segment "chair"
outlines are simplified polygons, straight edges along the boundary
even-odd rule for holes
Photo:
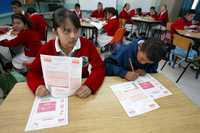
[[[101,48],[101,52],[104,53],[102,52],[112,51],[112,48],[116,46],[114,45],[121,44],[123,42],[123,38],[126,30],[123,28],[119,28],[115,33],[110,43],[109,43],[105,46]]]
[[[200,56],[198,57],[197,57],[192,60],[190,60],[189,58],[188,63],[180,75],[176,81],[177,84],[181,78],[190,65],[193,64],[198,67],[195,78],[198,79],[198,77],[200,73]]]

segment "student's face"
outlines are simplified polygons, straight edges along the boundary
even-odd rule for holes
[[[103,10],[103,5],[102,4],[98,4],[97,10],[98,8],[99,12],[101,10]]]
[[[164,6],[161,7],[161,12],[162,12],[166,11],[166,7]]]
[[[141,49],[139,46],[137,56],[137,61],[141,64],[152,64],[153,62],[148,59],[146,54],[142,51],[139,49]]]
[[[155,14],[155,10],[151,9],[150,10],[150,14],[153,15]]]
[[[19,19],[13,19],[13,29],[17,31],[20,31],[24,29],[25,27],[24,23]]]
[[[125,8],[127,11],[130,9],[130,5],[128,3]]]
[[[73,48],[77,41],[79,37],[79,30],[74,26],[70,20],[66,20],[65,26],[59,27],[58,26],[57,31],[58,37],[60,41],[60,45],[67,50],[67,49],[72,48]]]
[[[80,12],[80,8],[78,7],[77,7],[74,9],[78,12]]]
[[[186,17],[186,18],[188,21],[192,21],[195,15],[196,14],[188,14]]]
[[[22,11],[21,7],[15,6],[17,5],[12,5],[11,7],[14,13],[16,14],[20,14]]]

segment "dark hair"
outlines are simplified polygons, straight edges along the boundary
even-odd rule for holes
[[[24,24],[25,25],[30,29],[32,28],[32,24],[31,23],[24,15],[20,14],[16,14],[12,15],[12,23],[14,19],[18,19],[22,21]]]
[[[114,16],[118,17],[118,13],[114,7],[108,7],[104,9],[104,12],[105,14],[110,13]]]
[[[123,10],[128,4],[129,6],[129,3],[125,3],[123,7]]]
[[[141,46],[141,51],[143,51],[146,55],[149,60],[153,62],[158,62],[165,56],[167,49],[165,47],[163,42],[159,40],[153,39],[149,39],[145,40],[143,44]]]
[[[196,11],[192,9],[191,9],[185,13],[187,14],[185,15],[196,14]]]
[[[22,7],[22,3],[21,2],[17,0],[13,0],[11,3],[11,5],[16,5],[14,6]]]
[[[35,8],[31,7],[27,9],[26,13],[28,13],[32,14],[36,12]]]
[[[151,10],[155,10],[155,7],[153,6],[150,7]]]
[[[142,14],[142,8],[137,8],[136,11],[136,12],[140,17]]]
[[[58,10],[57,8],[53,14],[53,25],[54,29],[56,29],[61,26],[64,25],[66,19],[69,19],[76,28],[78,29],[82,26],[80,26],[80,21],[76,14],[73,12],[65,8],[58,8]]]
[[[80,4],[78,3],[76,3],[75,6],[75,8],[80,8]]]
[[[103,5],[102,2],[98,2],[98,5]]]

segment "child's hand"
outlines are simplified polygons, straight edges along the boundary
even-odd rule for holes
[[[142,69],[138,69],[134,71],[139,74],[141,76],[143,76],[147,73]]]
[[[35,94],[36,96],[40,96],[40,97],[48,95],[49,92],[48,91],[44,85],[39,85],[36,90]]]
[[[82,85],[77,91],[75,94],[79,97],[82,98],[86,98],[91,95],[92,91],[91,90],[88,86],[84,85]]]
[[[131,81],[136,80],[139,76],[139,74],[135,72],[131,71],[127,72],[127,73],[124,78],[129,81]]]

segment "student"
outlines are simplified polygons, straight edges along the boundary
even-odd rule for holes
[[[74,12],[77,16],[80,20],[82,17],[82,13],[80,8],[80,4],[78,3],[76,3],[74,8]]]
[[[144,16],[144,14],[142,10],[142,8],[137,8],[136,11],[136,16]]]
[[[191,26],[192,25],[192,21],[195,15],[195,10],[189,10],[184,16],[175,20],[176,21],[172,23],[171,28],[172,32],[175,32],[175,30],[183,30]]]
[[[38,35],[35,31],[31,29],[31,25],[30,23],[24,15],[20,14],[14,14],[12,17],[12,21],[14,29],[19,32],[15,38],[11,40],[4,40],[0,41],[0,45],[3,46],[8,47],[12,47],[20,45],[23,45],[24,47],[24,52],[20,54],[13,58],[12,63],[13,65],[16,69],[25,71],[25,64],[28,63],[32,62],[34,58],[38,52],[41,46],[41,43]]]
[[[21,2],[17,0],[13,0],[11,3],[11,7],[15,15],[16,14],[23,14],[24,16],[24,12],[22,8],[22,3]]]
[[[121,18],[127,21],[129,21],[131,18],[130,13],[129,15],[130,5],[129,3],[125,3],[125,4],[122,11],[119,13],[119,18]]]
[[[53,23],[57,36],[55,40],[50,40],[47,44],[42,47],[39,53],[33,63],[31,64],[29,72],[27,74],[27,82],[31,90],[38,96],[44,96],[48,94],[48,91],[45,86],[42,71],[40,59],[40,54],[59,56],[81,57],[85,59],[82,70],[82,76],[84,77],[88,77],[87,79],[78,90],[76,93],[77,96],[81,98],[85,98],[92,94],[94,94],[98,89],[101,85],[103,81],[105,72],[104,68],[104,64],[99,55],[96,49],[94,44],[85,38],[79,37],[80,21],[78,17],[71,11],[68,10],[64,8],[59,8],[54,12],[53,17]],[[89,64],[91,64],[92,68],[91,72],[89,75],[88,68]]]
[[[129,13],[130,17],[135,17],[136,15],[136,10],[135,9],[131,9]]]
[[[156,20],[158,20],[162,22],[162,25],[166,26],[166,25],[168,21],[169,20],[168,15],[167,5],[163,5],[161,8],[159,13],[157,17],[156,16]]]
[[[111,76],[119,76],[126,79],[127,80],[134,80],[143,75],[146,73],[157,73],[158,63],[165,54],[165,49],[164,44],[160,41],[151,39],[145,40],[139,40],[137,39],[130,44],[128,45],[121,45],[121,47],[117,49],[113,52],[111,56],[105,59],[106,73],[106,75]]]
[[[99,43],[100,47],[104,47],[106,45],[110,42],[111,42],[112,39],[116,31],[118,30],[119,26],[119,21],[117,15],[117,10],[116,12],[115,8],[111,7],[109,7],[104,10],[107,21],[107,25],[106,23],[103,27],[103,34],[100,34],[98,37],[98,45]]]
[[[102,19],[100,20],[104,19],[104,16],[103,5],[100,1],[97,6],[97,9],[95,10],[91,13],[91,17],[97,18],[98,19]]]
[[[44,40],[47,38],[45,38],[47,27],[47,23],[44,18],[44,16],[36,12],[37,11],[33,8],[28,8],[26,14],[27,16],[30,20],[32,24],[33,29],[37,32],[38,32],[38,34],[40,38],[40,40]]]
[[[146,15],[151,17],[155,19],[157,18],[157,13],[154,6],[153,6],[149,8],[151,9],[150,10]]]

